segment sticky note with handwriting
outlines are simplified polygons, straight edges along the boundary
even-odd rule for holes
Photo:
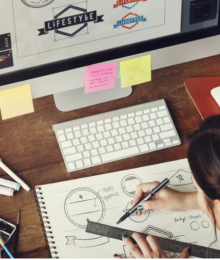
[[[115,63],[110,63],[95,65],[90,66],[86,67],[85,84],[85,93],[89,93],[108,89],[113,88],[114,88],[116,79],[117,66],[117,62],[113,62]]]
[[[141,57],[132,59],[124,61],[123,60],[120,64],[121,87],[123,88],[143,83],[151,81],[151,55]]]
[[[33,112],[34,112],[33,102],[31,92],[30,85],[28,84],[26,85],[25,85],[9,89],[1,91],[0,92],[0,106],[2,117],[3,120],[7,119],[26,114]]]

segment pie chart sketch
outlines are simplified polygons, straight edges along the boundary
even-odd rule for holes
[[[138,185],[142,183],[142,181],[139,176],[135,175],[129,175],[125,176],[122,180],[121,185],[122,189],[126,195],[127,194],[129,196],[134,197],[135,195],[136,190],[137,186]]]
[[[70,192],[65,201],[65,205],[64,206],[66,215],[70,222],[76,226],[85,229],[87,225],[87,220],[89,219],[91,221],[97,222],[101,222],[103,220],[105,213],[106,210],[105,205],[103,200],[99,194],[93,190],[88,188],[79,188]]]
[[[150,212],[151,211],[142,211],[142,215],[140,216],[137,215],[136,212],[135,212],[129,216],[130,220],[133,220],[131,221],[139,223],[143,222],[148,219]],[[124,209],[124,213],[128,211],[132,208],[132,202],[134,201],[131,201],[127,204],[126,209],[125,211]]]

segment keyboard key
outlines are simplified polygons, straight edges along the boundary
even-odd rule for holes
[[[117,143],[119,143],[123,141],[123,140],[122,136],[116,136],[115,139]]]
[[[170,123],[171,121],[169,117],[164,117],[163,120],[164,123],[167,124],[165,123]]]
[[[62,130],[58,130],[60,131],[57,131],[58,136],[59,135],[64,134],[64,131]]]
[[[181,142],[178,140],[174,140],[173,143],[173,145],[179,144]]]
[[[136,116],[139,116],[143,114],[143,112],[142,111],[138,111],[137,113],[136,111]]]
[[[158,108],[156,107],[154,108],[153,109],[152,107],[151,112],[157,112],[158,110]]]
[[[93,164],[97,164],[101,163],[101,160],[99,156],[96,156],[91,158]]]
[[[84,159],[83,161],[86,168],[87,167],[91,166],[91,162],[90,159],[86,158],[88,159]]]
[[[126,131],[124,127],[120,128],[119,127],[118,131],[120,135],[122,135],[126,133]]]
[[[81,124],[81,129],[87,129],[88,127],[88,125],[86,124],[82,125]]]
[[[72,129],[70,128],[68,128],[66,129],[65,130],[66,133],[71,133],[72,131]]]
[[[117,150],[121,150],[121,146],[120,143],[116,143],[118,144],[114,144],[114,148],[117,152]]]
[[[94,122],[90,123],[89,122],[89,127],[93,127],[96,126],[96,123]]]
[[[150,128],[149,128],[145,130],[146,135],[152,135],[153,133],[152,129]]]
[[[167,131],[165,132],[159,133],[161,139],[163,139],[175,136],[176,134],[174,130],[169,130],[171,131]]]
[[[157,117],[156,113],[152,113],[151,112],[150,117],[152,120],[157,118]]]
[[[147,122],[143,122],[141,125],[142,129],[144,129],[148,128],[148,123]]]
[[[71,162],[67,164],[68,166],[68,168],[71,172],[71,170],[75,170],[75,166],[74,162]]]
[[[111,135],[113,136],[117,136],[118,135],[118,131],[115,129],[113,130],[111,130]]]
[[[75,139],[73,140],[72,141],[73,145],[76,146],[80,144],[80,143],[79,139]]]
[[[111,130],[112,129],[112,125],[109,123],[105,125],[105,129],[107,130]]]
[[[107,152],[111,152],[115,150],[114,149],[112,145],[110,145],[106,147]]]
[[[119,121],[119,117],[114,117],[113,120],[113,122]]]
[[[91,155],[94,156],[98,155],[98,150],[97,149],[93,149],[92,151],[91,149]]]
[[[165,110],[166,109],[165,106],[161,106],[160,105],[159,110]]]
[[[104,121],[102,120],[98,121],[97,122],[98,127],[99,126],[104,124]]]
[[[76,161],[76,166],[78,169],[83,168],[83,164],[82,160],[78,160],[80,161]]]
[[[103,139],[103,137],[102,133],[99,133],[95,135],[97,140],[99,140]]]
[[[95,127],[91,127],[90,130],[91,135],[92,134],[96,134],[97,133],[97,129]]]
[[[73,154],[65,157],[67,162],[75,161],[79,160],[83,158],[81,153],[76,153],[78,154]]]
[[[164,148],[166,146],[164,144],[160,144],[156,147],[158,147],[158,149]]]
[[[144,130],[140,130],[142,131],[138,131],[139,138],[140,137],[144,137],[145,135],[145,134]]]
[[[84,159],[85,158],[89,158],[90,156],[90,152],[88,151],[84,151],[83,154]]]
[[[104,147],[102,146],[107,146],[108,144],[107,145],[107,141],[108,140],[104,139],[100,141],[101,146]]]
[[[160,132],[160,128],[157,126],[153,128],[153,132],[155,133],[159,133]]]
[[[107,119],[106,118],[105,123],[111,123],[112,122],[111,118]]]
[[[74,131],[75,137],[76,138],[78,138],[82,136],[80,131],[76,131],[75,133]]]
[[[109,131],[105,131],[103,134],[104,138],[106,138],[106,139],[110,137],[111,137],[111,135]]]
[[[84,136],[88,136],[89,134],[89,133],[88,129],[84,129],[83,131],[82,129],[82,135]]]
[[[148,136],[144,138],[145,142],[148,143],[152,141],[151,136]]]
[[[160,118],[161,119],[156,119],[156,122],[158,126],[163,124],[163,120]]]
[[[139,117],[135,117],[135,122],[137,123],[141,123],[142,121],[142,120],[141,116],[137,116]]]
[[[137,147],[132,147],[127,149],[119,150],[121,151],[116,151],[111,153],[105,154],[101,156],[103,161],[103,162],[114,161],[112,160],[117,160],[128,157],[128,156],[132,156],[136,155],[140,153],[138,147],[136,146]]]
[[[160,126],[161,130],[161,131],[165,131],[173,129],[173,125],[171,123],[169,124],[162,125]]]
[[[78,126],[74,127],[73,128],[74,133],[75,131],[79,131],[80,129],[80,127]]]
[[[108,141],[109,146],[110,145],[115,143],[115,142],[114,138],[109,138]]]
[[[106,151],[104,147],[100,147],[102,148],[99,148],[99,153],[102,154],[106,153]]]
[[[84,150],[84,149],[83,145],[80,145],[76,147],[78,152],[83,152]]]
[[[146,144],[141,145],[139,147],[141,152],[145,152],[149,151],[148,145]]]
[[[152,121],[149,121],[149,126],[152,127],[156,126],[156,124],[154,120],[150,120]]]
[[[138,138],[137,141],[138,145],[144,144],[144,139],[142,138]]]
[[[123,119],[127,119],[127,115],[123,115],[119,117],[121,118],[119,119],[125,120]]]
[[[170,142],[165,143],[166,146],[171,146],[173,144]]]
[[[156,134],[152,135],[153,142],[154,141],[160,140],[159,139],[159,135],[157,134]]]
[[[122,120],[121,122],[120,120],[120,124],[122,127],[127,126],[127,121],[126,120]]]
[[[164,117],[168,115],[168,114],[167,110],[163,110],[158,112],[157,113],[158,118]]]
[[[66,139],[65,135],[59,135],[58,138],[60,142],[65,141],[66,141]]]
[[[163,141],[164,143],[169,142],[171,142],[170,138],[165,139]]]
[[[136,123],[135,122],[133,118],[130,118],[127,120],[128,124],[128,125],[132,125]]]
[[[144,109],[144,114],[149,114],[150,113],[150,109],[146,109],[145,111]]]
[[[76,153],[76,148],[74,147],[69,147],[71,148],[67,148],[63,150],[64,154],[64,155],[68,155]]]
[[[135,131],[137,131],[141,130],[141,125],[139,124],[135,124],[133,127]],[[143,123],[142,122],[142,124],[143,124]]]
[[[128,119],[129,118],[135,117],[135,114],[133,113],[129,113],[128,115]]]
[[[137,145],[135,140],[130,140],[129,143],[131,147],[136,146]]]
[[[99,147],[99,143],[100,142],[96,141],[92,143],[93,148],[99,148],[100,146]]]
[[[105,130],[103,125],[99,126],[98,125],[97,129],[99,133],[102,132],[106,131]]]
[[[88,142],[87,138],[86,137],[82,137],[81,139],[80,137],[81,144],[84,144]]]
[[[148,115],[143,115],[142,118],[144,122],[146,121],[150,121],[148,120],[150,119]]]
[[[133,132],[133,127],[131,126],[127,126],[126,129],[127,133]]]
[[[130,140],[131,139],[129,134],[124,134],[123,137],[124,141]]]
[[[132,132],[130,135],[132,139],[134,139],[138,138],[138,136],[137,132]]]
[[[129,144],[126,140],[125,142],[121,142],[123,143],[121,144],[123,149],[125,149],[129,147]]]
[[[92,147],[91,143],[87,143],[86,145],[85,143],[85,149],[87,150],[91,150],[92,148]]]
[[[74,138],[72,131],[71,133],[68,133],[67,135],[67,139],[70,140]]]
[[[61,146],[63,149],[66,148],[73,146],[72,145],[71,141],[69,140],[67,141],[61,142]]]
[[[114,129],[115,129],[120,127],[119,122],[115,122],[112,124]]]
[[[149,143],[150,150],[155,150],[156,148],[156,144],[154,142],[150,142],[152,143]]]
[[[89,143],[90,142],[96,141],[95,140],[95,136],[93,135],[92,135],[88,136]]]

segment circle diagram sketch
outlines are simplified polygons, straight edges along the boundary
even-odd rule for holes
[[[140,223],[143,222],[148,219],[150,212],[151,211],[142,211],[142,215],[140,216],[137,215],[136,212],[135,212],[128,217],[134,222]],[[130,209],[132,208],[132,202],[134,201],[130,201],[127,205],[126,208],[125,212],[126,212]]]
[[[21,0],[23,3],[29,7],[36,8],[41,8],[46,6],[52,3],[54,0],[40,0],[36,1],[28,0]]]
[[[209,221],[205,220],[204,221],[203,220],[201,224],[203,228],[208,228],[210,225]]]
[[[85,229],[87,225],[87,221],[88,219],[95,222],[100,222],[103,220],[105,213],[106,208],[103,200],[99,194],[93,190],[88,188],[79,188],[70,192],[65,201],[64,209],[65,207],[65,213],[70,222],[76,226]]]
[[[139,176],[135,175],[128,175],[126,176],[122,179],[121,186],[124,193],[129,196],[134,197],[135,195],[137,185],[141,184],[142,182],[142,181]]]
[[[192,222],[191,222],[190,226],[192,230],[197,231],[199,228],[200,227],[198,222],[194,221]]]

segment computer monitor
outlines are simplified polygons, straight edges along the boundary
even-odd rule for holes
[[[171,49],[167,47],[217,35],[220,35],[219,10],[219,0],[0,0],[0,89],[8,88],[23,84],[30,83],[34,97],[53,94],[58,108],[63,111],[67,111],[127,96],[131,93],[131,88],[120,89],[119,61],[141,56],[152,53],[154,68],[171,65],[170,60],[175,59],[174,63],[179,63],[186,60],[183,56],[189,56],[189,46],[183,50],[182,45],[178,49]],[[118,71],[115,89],[88,94],[84,94],[84,84],[85,66],[101,63],[118,61]],[[203,48],[200,52],[205,53],[208,48],[210,54],[214,54],[212,44],[216,47],[216,53],[220,52],[218,36],[217,43],[215,38],[208,47],[204,41]],[[194,43],[192,53],[200,49],[199,43]],[[155,59],[159,65],[154,65]],[[194,58],[203,56],[199,54]]]

